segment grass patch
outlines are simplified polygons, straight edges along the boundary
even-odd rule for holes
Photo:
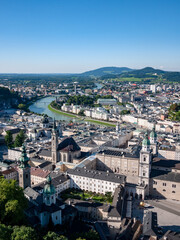
[[[101,125],[103,125],[111,127],[115,127],[117,125],[110,123],[104,122],[96,120],[88,119],[84,119],[84,121],[86,121],[94,123]]]
[[[62,112],[61,110],[57,110],[51,107],[50,103],[48,106],[48,108],[49,110],[59,114],[67,116],[73,118],[79,118],[77,116],[69,113]]]
[[[144,79],[141,78],[129,77],[125,77],[123,78],[119,78],[116,80],[121,81],[129,81],[130,82],[131,81],[136,82],[140,82]]]
[[[64,201],[68,199],[69,198],[73,199],[77,199],[85,201],[93,201],[103,203],[107,203],[112,204],[113,197],[112,197],[111,193],[101,194],[84,191],[80,190],[72,189],[68,189],[64,191],[60,194],[61,197]]]
[[[57,109],[52,108],[51,104],[49,104],[48,107],[49,110],[54,112],[68,117],[80,119],[80,121],[82,117],[79,117],[73,114],[67,113],[60,110],[55,110]],[[86,121],[101,125],[109,126],[110,127],[114,127],[117,125],[110,123],[101,121],[90,119],[86,119],[86,118],[82,121]]]

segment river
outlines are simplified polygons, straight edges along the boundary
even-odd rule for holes
[[[29,107],[30,111],[34,112],[35,113],[42,114],[46,114],[50,117],[55,118],[57,120],[62,120],[69,121],[73,119],[73,118],[57,113],[53,112],[48,109],[48,105],[53,101],[55,100],[55,97],[46,97],[44,98],[43,98],[39,100],[38,100],[33,104]],[[93,89],[100,89],[104,86],[103,85],[99,83],[95,83],[96,87]],[[74,120],[78,120],[76,119],[74,118]]]
[[[69,121],[73,119],[70,117],[65,116],[51,111],[48,109],[48,105],[53,101],[55,100],[55,97],[47,97],[36,101],[36,102],[29,107],[30,111],[34,112],[35,113],[42,114],[46,114],[50,117],[55,118],[57,120],[62,120]]]

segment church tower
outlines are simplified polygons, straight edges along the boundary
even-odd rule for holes
[[[153,127],[153,129],[151,133],[150,134],[150,142],[151,146],[150,146],[152,150],[152,152],[155,156],[157,153],[157,135],[155,131],[155,127]]]
[[[23,188],[24,189],[31,186],[31,180],[30,165],[28,164],[29,158],[27,157],[26,150],[25,146],[23,144],[22,148],[22,152],[21,156],[19,160],[20,161],[20,165],[18,166],[19,182],[19,186]]]
[[[50,176],[51,175],[48,175],[46,181],[46,183],[43,190],[43,201],[47,206],[51,206],[52,204],[56,204],[56,192],[55,188],[52,184],[52,180]]]
[[[146,133],[145,137],[142,142],[142,148],[140,152],[139,170],[139,184],[147,185],[148,190],[149,188],[150,175],[151,169],[151,164],[152,156],[150,146],[150,141],[149,141],[147,133]],[[149,194],[149,189],[148,192]]]
[[[52,132],[51,143],[52,162],[54,164],[55,164],[59,161],[58,156],[58,150],[57,152],[58,144],[58,131],[56,125],[55,118],[54,120]]]

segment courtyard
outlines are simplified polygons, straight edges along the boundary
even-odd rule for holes
[[[64,201],[69,198],[73,199],[77,199],[85,201],[92,201],[96,202],[112,204],[113,197],[111,193],[109,192],[108,191],[105,195],[103,194],[96,193],[85,191],[74,189],[68,189],[64,191],[60,194],[60,196],[62,199]]]

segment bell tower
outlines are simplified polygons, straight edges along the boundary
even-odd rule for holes
[[[50,175],[48,175],[46,181],[46,185],[44,186],[43,193],[43,201],[47,206],[51,206],[52,204],[56,204],[56,192],[55,188],[52,183],[52,180]]]
[[[55,118],[54,120],[52,132],[51,141],[51,147],[52,159],[52,163],[55,164],[59,161],[57,147],[58,149],[58,131],[56,125]]]
[[[22,148],[22,152],[21,156],[19,160],[20,161],[20,165],[18,167],[19,182],[19,186],[23,188],[24,189],[31,186],[31,180],[30,165],[28,164],[29,158],[27,157],[25,145],[23,145]]]
[[[151,145],[150,146],[152,150],[152,152],[155,156],[157,153],[157,135],[155,131],[155,127],[153,127],[153,129],[151,133],[150,134],[150,143]]]
[[[140,152],[139,169],[139,184],[142,185],[147,185],[148,190],[149,188],[150,174],[151,170],[151,166],[152,156],[150,146],[150,142],[148,138],[148,135],[147,132],[142,142],[142,148]],[[149,193],[149,190],[148,191]]]

